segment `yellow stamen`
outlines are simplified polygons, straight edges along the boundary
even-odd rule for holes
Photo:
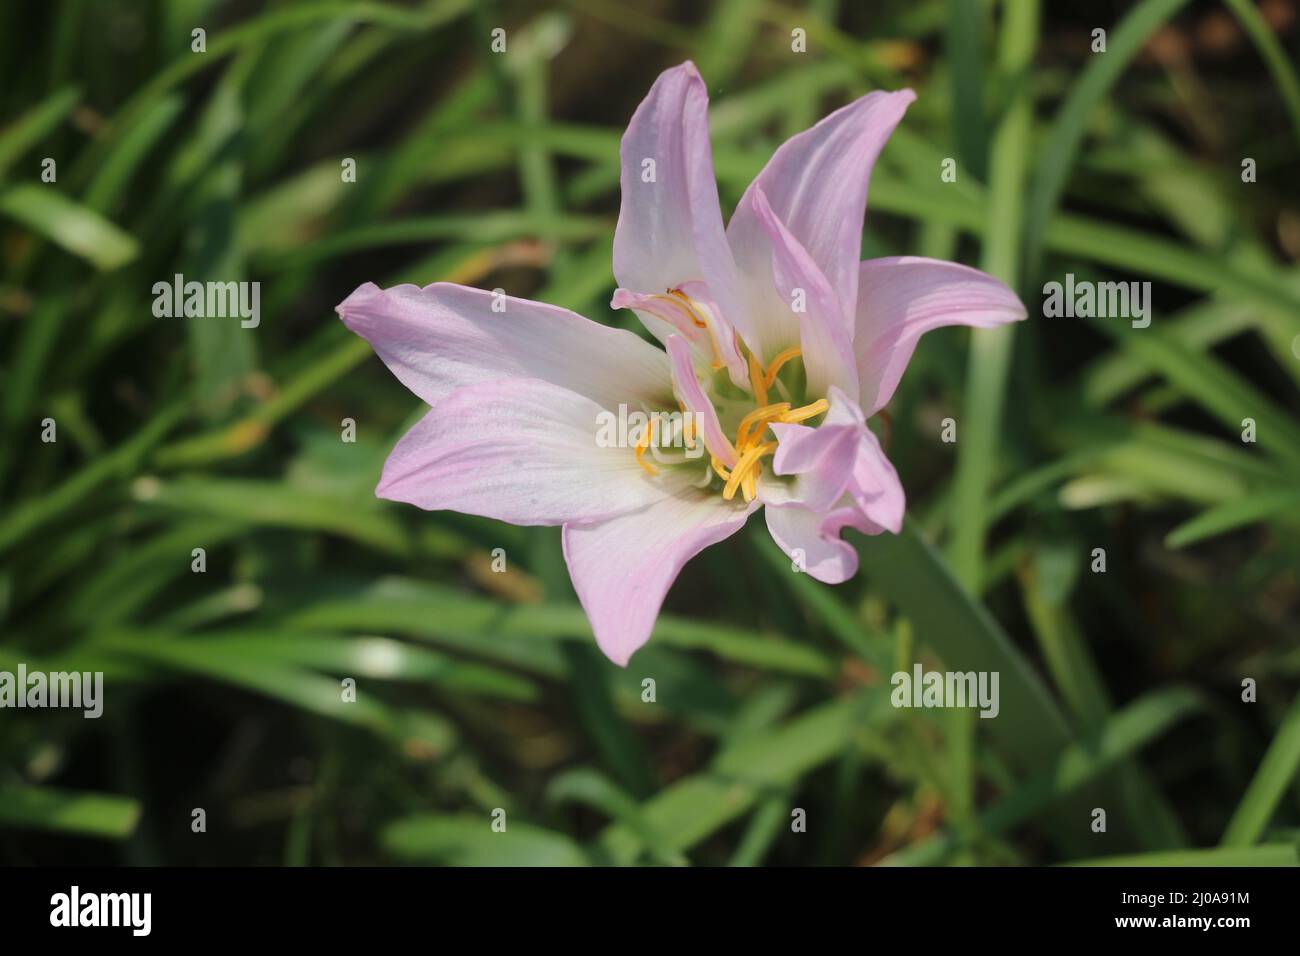
[[[692,300],[684,293],[678,289],[667,289],[667,294],[675,297],[683,303],[693,323],[697,328],[707,328],[707,324],[698,314],[693,306]]]
[[[681,302],[692,322],[698,328],[705,329],[708,335],[714,358],[711,367],[713,371],[717,371],[724,367],[719,345],[714,328],[701,317],[691,299],[679,289],[669,289],[666,296],[656,296],[660,298],[672,297]]]
[[[769,442],[759,445],[750,445],[744,452],[732,470],[723,490],[723,500],[732,500],[745,477],[753,469],[763,456],[774,452],[777,447],[777,442]]]
[[[739,424],[737,431],[736,447],[739,449],[750,444],[750,428],[754,426],[760,426],[754,438],[761,438],[767,422],[781,419],[782,415],[790,411],[790,404],[783,402],[775,404],[763,406],[752,411],[743,418]]]
[[[783,423],[798,423],[817,416],[828,410],[829,404],[826,399],[820,399],[810,404],[784,413],[778,420]]]
[[[771,389],[781,368],[792,359],[801,355],[801,349],[796,346],[787,349],[779,353],[768,368],[763,381],[764,389]]]
[[[764,379],[764,371],[753,353],[749,353],[747,357],[750,381],[753,388],[758,404],[762,406],[767,404],[768,392]]]
[[[657,421],[652,417],[642,437],[638,442],[636,450],[636,461],[649,474],[653,476],[658,474],[658,467],[644,459],[645,453],[650,446]]]
[[[736,339],[737,352],[745,356],[750,382],[757,405],[739,421],[735,435],[734,450],[738,460],[729,468],[711,452],[701,487],[707,487],[713,473],[724,482],[722,497],[731,502],[739,491],[746,502],[753,502],[758,494],[757,484],[762,471],[762,460],[777,450],[779,442],[763,440],[770,424],[777,423],[800,423],[824,414],[829,408],[829,401],[821,399],[798,408],[792,408],[789,401],[768,403],[769,391],[775,384],[782,394],[786,394],[786,385],[777,380],[783,366],[802,354],[799,347],[791,347],[779,353],[765,370],[759,358]],[[693,325],[708,331],[715,358],[714,371],[724,367],[716,335],[710,324],[704,320],[691,299],[680,290],[670,289],[664,295],[656,296],[685,310]],[[637,446],[636,457],[639,464],[652,476],[659,470],[644,458],[644,453],[652,446],[656,421],[652,420]],[[699,430],[688,416],[682,427],[683,438],[690,444],[694,441]],[[678,408],[686,409],[678,398]]]

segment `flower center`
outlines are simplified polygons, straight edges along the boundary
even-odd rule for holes
[[[783,349],[765,367],[738,335],[733,335],[732,356],[743,359],[748,368],[749,390],[738,387],[724,371],[727,366],[710,311],[694,301],[684,290],[671,288],[651,297],[669,307],[654,313],[668,321],[691,340],[699,342],[705,334],[710,348],[712,380],[708,385],[725,437],[728,422],[735,422],[733,445],[736,458],[730,469],[713,453],[698,488],[708,487],[715,475],[721,480],[723,500],[733,500],[738,492],[747,503],[757,496],[757,483],[764,459],[775,453],[779,442],[769,435],[769,425],[780,423],[800,423],[824,414],[830,406],[824,398],[798,406],[791,393],[802,391],[802,376],[797,374],[782,381],[781,372],[802,354],[798,346]],[[659,467],[646,456],[648,452],[660,464],[684,464],[694,455],[675,462],[660,454],[656,440],[656,422],[653,417],[639,438],[635,451],[638,464],[651,476],[658,475]],[[686,414],[680,427],[671,427],[671,434],[660,435],[660,445],[665,439],[684,440],[691,448],[700,437],[694,416]],[[775,390],[783,400],[769,401]]]
[[[769,390],[781,365],[800,354],[799,348],[791,348],[781,353],[760,377],[755,374],[758,362],[750,355],[751,380],[759,405],[740,420],[734,442],[738,460],[729,471],[715,456],[711,455],[711,468],[725,482],[722,493],[724,500],[732,500],[739,489],[746,503],[752,501],[756,495],[756,485],[763,458],[776,452],[778,441],[765,439],[768,426],[775,423],[800,423],[828,411],[829,404],[824,398],[794,409],[788,401],[764,405]]]

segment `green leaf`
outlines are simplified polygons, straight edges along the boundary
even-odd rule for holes
[[[318,602],[286,617],[285,625],[305,629],[358,629],[393,632],[444,640],[457,640],[458,646],[491,652],[493,644],[502,638],[539,638],[590,641],[590,624],[580,608],[560,605],[511,606],[411,581],[389,578],[360,595]],[[671,647],[703,650],[723,659],[791,674],[826,677],[836,671],[833,662],[814,648],[773,636],[759,635],[736,627],[664,615],[657,620],[653,640]]]
[[[1215,506],[1173,529],[1164,539],[1168,548],[1181,548],[1250,524],[1276,518],[1285,519],[1291,527],[1300,526],[1300,490],[1287,488],[1269,492],[1262,491]]]
[[[598,810],[635,833],[651,855],[660,864],[670,866],[687,866],[689,862],[684,855],[669,848],[668,842],[646,818],[637,802],[605,776],[588,768],[576,768],[553,779],[547,789],[547,796],[550,801],[580,803]]]
[[[909,517],[899,535],[884,534],[859,540],[861,573],[888,598],[897,603],[910,620],[918,641],[933,648],[951,670],[999,671],[1001,708],[999,719],[989,721],[989,731],[1013,766],[1027,773],[1055,757],[1072,739],[1063,715],[1027,661],[985,609],[960,586],[940,556],[922,536],[914,521]]]
[[[54,132],[81,100],[81,90],[69,87],[51,94],[0,131],[0,179],[4,179],[12,165],[24,154]]]
[[[987,506],[994,477],[1014,336],[1013,323],[995,328],[972,330],[968,358],[967,385],[963,406],[965,432],[959,445],[953,492],[954,511],[950,555],[956,575],[968,589],[977,589],[983,577],[984,540],[989,522]],[[993,136],[987,222],[983,234],[982,264],[985,271],[1017,289],[1022,277],[1020,258],[1024,187],[1027,171],[1033,106],[1030,70],[1038,42],[1040,12],[1037,0],[1027,0],[1005,8],[999,42],[999,69],[1014,86],[1012,101]]]
[[[1277,456],[1292,462],[1300,462],[1300,426],[1273,402],[1226,365],[1207,353],[1195,351],[1153,324],[1151,328],[1132,328],[1106,320],[1093,322],[1092,326],[1119,343],[1124,350],[1133,352],[1156,369],[1181,391],[1210,411],[1233,433],[1239,433],[1247,417],[1256,420],[1258,442]]]
[[[1152,693],[1127,706],[1106,721],[1083,741],[1071,744],[1044,770],[1035,773],[979,817],[979,831],[990,834],[1004,833],[1098,779],[1192,713],[1204,707],[1201,698],[1189,689],[1175,688]],[[892,857],[889,862],[904,865],[933,865],[961,847],[963,843],[957,836],[946,834],[914,845]]]
[[[202,640],[149,639],[127,635],[116,635],[97,642],[92,649],[150,664],[178,674],[197,675],[236,686],[291,705],[305,711],[387,734],[396,734],[397,722],[393,714],[372,696],[359,691],[355,701],[343,701],[340,682],[288,664],[278,665],[264,661],[253,667],[244,659],[227,655],[216,645],[209,646]]]
[[[1040,247],[1044,240],[1048,224],[1058,203],[1084,136],[1090,116],[1152,34],[1185,4],[1188,0],[1142,0],[1108,33],[1106,51],[1092,56],[1080,79],[1075,83],[1044,140],[1047,145],[1044,155],[1037,162],[1038,174],[1031,188],[1026,235],[1031,271],[1035,271]]]
[[[0,195],[0,212],[73,254],[84,259],[103,272],[117,269],[136,258],[140,247],[134,238],[87,207],[80,205],[59,192],[57,185],[40,185],[25,183],[10,188]]]
[[[1288,844],[1274,844],[1265,846],[1217,848],[1160,852],[1144,854],[1103,857],[1076,861],[1068,865],[1077,866],[1138,867],[1156,869],[1170,867],[1285,867],[1300,866],[1300,847]]]
[[[1260,766],[1232,817],[1222,838],[1221,845],[1225,847],[1244,847],[1255,843],[1260,839],[1300,769],[1300,696],[1298,696],[1275,733]]]
[[[872,706],[887,708],[889,699],[882,694],[851,700],[840,700],[819,706],[773,730],[754,733],[723,752],[706,771],[676,781],[640,807],[646,825],[661,835],[667,849],[684,852],[747,811],[764,795],[792,784],[812,769],[839,754],[864,724],[864,716]],[[644,846],[638,833],[623,824],[613,824],[602,833],[599,843],[615,862],[625,865],[635,862]]]
[[[1251,0],[1224,0],[1261,54],[1285,103],[1298,141],[1300,141],[1300,78],[1273,28]]]
[[[949,69],[951,73],[953,127],[963,165],[981,182],[987,178],[988,154],[988,135],[982,98],[984,87],[981,64],[984,53],[981,47],[981,39],[983,11],[977,0],[947,0],[947,25],[944,36]]]
[[[506,819],[506,829],[498,833],[492,829],[493,820],[488,816],[420,816],[402,818],[384,828],[381,839],[387,853],[403,863],[438,864],[457,866],[552,867],[585,866],[589,862],[581,847],[562,834],[533,825]]]
[[[250,628],[224,633],[205,632],[202,636],[180,638],[164,633],[118,630],[90,638],[87,649],[121,653],[142,659],[225,677],[237,669],[279,671],[286,667],[307,668],[346,677],[433,683],[455,690],[512,700],[535,700],[536,688],[528,679],[485,665],[460,661],[426,648],[414,647],[390,639],[366,636],[346,638]],[[335,683],[328,713],[336,714],[335,704],[340,695]],[[254,680],[247,685],[258,690],[265,690],[265,682]]]
[[[134,435],[111,452],[86,465],[49,492],[37,498],[22,501],[0,517],[0,553],[4,551],[58,517],[84,503],[88,495],[106,481],[132,473],[146,453],[164,438],[168,432],[183,420],[186,410],[182,404],[163,409]]]
[[[141,812],[140,804],[132,798],[105,794],[22,785],[0,784],[0,826],[49,830],[76,835],[120,840],[129,837],[134,831]]]
[[[413,553],[414,539],[394,513],[370,496],[364,499],[353,499],[337,495],[296,489],[282,482],[234,479],[183,478],[172,481],[146,476],[134,482],[133,494],[137,500],[148,505],[189,515],[220,517],[249,524],[334,533],[381,551],[397,554]]]

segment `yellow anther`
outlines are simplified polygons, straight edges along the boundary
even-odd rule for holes
[[[758,425],[757,433],[753,436],[755,440],[760,439],[769,421],[780,420],[782,415],[790,411],[790,404],[785,402],[763,406],[752,411],[743,418],[739,424],[737,431],[736,446],[738,450],[751,443],[750,428]]]
[[[736,428],[734,447],[737,461],[729,468],[715,455],[710,452],[709,460],[710,468],[701,479],[706,488],[712,474],[716,474],[724,483],[722,498],[731,502],[739,491],[745,502],[754,502],[758,493],[758,481],[762,471],[762,459],[775,453],[779,442],[763,440],[769,425],[776,423],[800,423],[828,412],[829,402],[824,398],[794,409],[788,401],[768,403],[769,392],[783,366],[802,353],[796,346],[779,353],[765,371],[758,357],[736,339],[737,353],[745,355],[750,381],[758,405],[742,418]],[[713,327],[703,319],[688,296],[679,290],[669,289],[664,295],[656,296],[683,308],[693,324],[708,331],[716,360],[714,370],[724,367]],[[659,470],[643,457],[653,443],[655,423],[652,419],[637,446],[636,460],[652,476]],[[692,418],[687,415],[682,428],[682,436],[688,444],[693,444],[698,431]],[[685,413],[685,408],[678,398],[678,405]],[[779,388],[784,395],[785,384]]]
[[[825,399],[820,399],[810,404],[787,412],[777,420],[783,423],[798,423],[817,416],[827,411],[830,403]]]
[[[693,325],[707,331],[714,357],[711,366],[713,371],[717,371],[724,367],[719,344],[713,327],[700,316],[692,300],[679,289],[668,289],[665,295],[654,296],[671,302],[676,300],[685,310]]]
[[[758,445],[750,445],[744,452],[732,470],[723,490],[723,500],[732,500],[744,479],[765,455],[773,453],[777,447],[777,442],[768,442]]]
[[[668,295],[673,296],[683,302],[688,314],[697,328],[707,328],[707,324],[697,313],[690,298],[679,289],[666,289]]]
[[[763,380],[764,390],[771,388],[781,368],[792,359],[801,355],[801,349],[796,346],[780,352],[769,366]]]
[[[656,419],[651,419],[636,447],[636,461],[649,474],[653,476],[658,474],[658,467],[643,458],[652,441],[656,423]]]

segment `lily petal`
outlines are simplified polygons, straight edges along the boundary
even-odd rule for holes
[[[855,547],[837,537],[842,524],[834,524],[829,533],[823,526],[827,517],[824,513],[798,505],[769,506],[764,509],[767,526],[774,541],[813,578],[826,584],[839,584],[851,578],[858,569],[859,559]]]
[[[781,299],[797,322],[809,390],[812,395],[824,395],[834,385],[854,395],[858,393],[857,373],[853,358],[852,328],[847,311],[819,266],[774,212],[761,188],[755,187],[749,192],[755,213],[771,244],[773,278]],[[803,312],[793,312],[796,298],[802,299]]]
[[[720,421],[713,403],[703,390],[697,378],[690,347],[682,337],[673,334],[666,342],[672,368],[673,378],[682,401],[687,410],[697,415],[701,426],[700,432],[707,450],[729,468],[735,465],[738,460],[736,450],[721,429]]]
[[[695,65],[688,61],[661,74],[632,117],[621,142],[621,205],[613,246],[613,269],[619,286],[641,293],[660,293],[690,281],[705,281],[725,320],[732,321],[739,304],[735,265],[725,236],[709,140],[707,88]]]
[[[864,426],[853,471],[853,479],[849,486],[849,494],[863,516],[873,525],[896,534],[901,532],[906,506],[905,494],[897,473],[873,432]]]
[[[601,416],[611,414],[589,398],[536,378],[466,385],[439,403],[399,441],[385,464],[376,494],[380,497],[414,504],[429,511],[446,509],[527,525],[553,525],[571,521],[600,520],[645,507],[671,494],[679,484],[669,476],[650,478],[638,464],[632,448],[598,446],[597,437]]]
[[[817,264],[847,309],[856,304],[863,221],[871,170],[883,146],[915,96],[911,90],[871,93],[836,111],[806,131],[791,138],[778,149],[748,189],[726,230],[739,272],[747,277],[743,289],[751,295],[752,328],[736,323],[743,336],[768,356],[785,346],[767,314],[772,303],[753,300],[750,284],[761,290],[764,283],[757,281],[771,269],[761,227],[754,213],[749,190],[762,189],[776,214]]]
[[[736,345],[736,338],[729,324],[721,317],[717,304],[709,299],[707,286],[702,282],[685,282],[679,287],[691,300],[690,304],[681,298],[668,294],[640,293],[621,288],[616,289],[610,304],[613,309],[633,308],[644,327],[666,345],[669,336],[680,335],[690,341],[697,366],[704,368],[714,368],[718,360],[728,368],[731,379],[738,387],[747,388],[749,379],[747,366]],[[705,322],[705,328],[697,324],[697,316]]]
[[[423,288],[403,284],[387,290],[366,282],[336,308],[345,324],[371,344],[397,379],[431,406],[459,387],[485,381],[526,377],[544,380],[584,395],[606,408],[614,410],[619,403],[661,405],[670,399],[668,361],[663,352],[629,331],[604,326],[562,308],[449,283],[436,283]]]
[[[859,427],[824,425],[816,429],[803,425],[778,423],[770,426],[779,443],[773,460],[772,471],[777,476],[794,476],[793,482],[779,485],[775,482],[760,482],[759,486],[764,502],[771,504],[798,504],[817,511],[826,511],[842,497],[851,479],[858,452],[860,433]]]
[[[742,506],[722,501],[716,494],[682,494],[666,499],[647,508],[596,524],[566,524],[562,532],[564,553],[576,593],[590,621],[599,647],[614,663],[625,667],[631,655],[648,640],[666,593],[686,563],[710,545],[717,544],[741,529],[758,501]]]
[[[862,408],[871,416],[889,402],[922,334],[941,326],[964,325],[986,328],[1026,318],[1027,310],[1015,293],[1002,282],[978,270],[960,264],[919,257],[890,257],[862,261],[859,272],[859,291],[854,342]]]
[[[870,533],[887,530],[897,533],[901,529],[905,508],[905,494],[898,476],[875,435],[866,424],[862,412],[850,398],[837,388],[830,390],[831,407],[823,424],[815,429],[798,425],[776,424],[771,426],[780,443],[773,460],[773,472],[780,476],[796,475],[794,486],[787,486],[784,495],[769,493],[765,500],[778,505],[799,505],[823,514],[833,506],[854,508],[873,529]]]

